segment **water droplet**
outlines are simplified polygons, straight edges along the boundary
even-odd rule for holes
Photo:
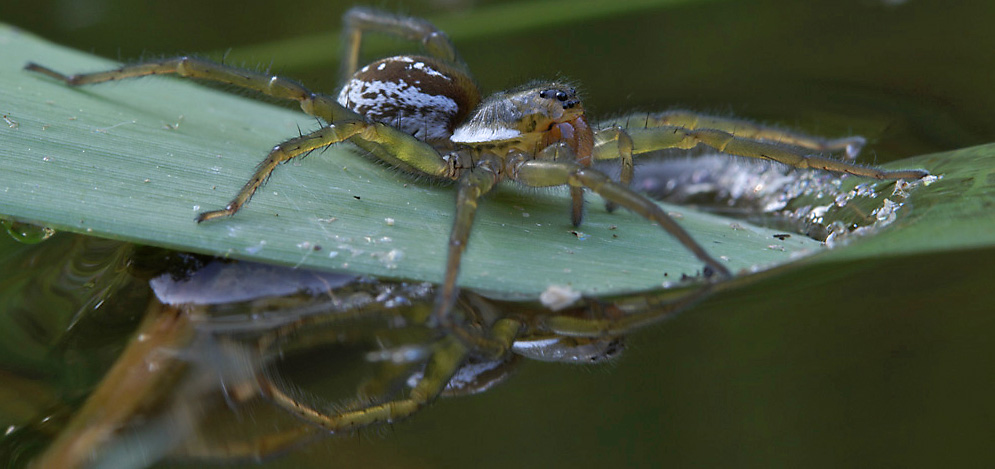
[[[29,244],[36,244],[46,240],[54,235],[56,231],[50,227],[8,220],[0,220],[0,224],[4,227],[9,235],[14,239],[22,243]]]
[[[248,247],[245,248],[245,251],[250,254],[255,254],[259,252],[263,249],[266,244],[266,240],[261,240],[257,245]]]

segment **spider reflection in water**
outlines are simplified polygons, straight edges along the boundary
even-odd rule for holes
[[[287,397],[279,387],[263,383],[262,390],[275,402],[311,422],[334,432],[406,417],[445,391],[452,378],[470,360],[485,363],[505,360],[526,335],[551,333],[552,347],[569,335],[589,344],[602,344],[628,329],[626,316],[594,314],[560,324],[546,320],[531,324],[529,317],[471,314],[474,308],[457,307],[459,292],[457,280],[479,199],[505,178],[530,187],[568,186],[571,194],[571,221],[575,225],[582,223],[584,190],[595,192],[607,201],[609,211],[619,205],[659,225],[705,264],[704,293],[713,281],[731,278],[731,273],[653,201],[627,187],[633,176],[633,157],[663,149],[690,149],[703,145],[724,153],[774,161],[800,168],[813,168],[879,179],[917,179],[929,174],[922,170],[887,171],[821,155],[836,152],[854,158],[864,143],[862,138],[825,139],[728,119],[683,112],[637,113],[591,126],[575,88],[560,81],[534,82],[484,99],[447,36],[425,20],[399,16],[367,8],[353,8],[344,17],[347,40],[343,87],[337,96],[318,94],[286,78],[251,72],[195,58],[185,57],[130,65],[111,71],[66,76],[34,63],[26,67],[74,86],[156,74],[170,74],[223,83],[299,102],[303,111],[328,123],[325,127],[275,146],[248,182],[224,208],[199,214],[198,223],[238,213],[279,164],[321,148],[348,141],[386,163],[413,174],[457,183],[456,208],[448,245],[445,273],[436,294],[430,318],[424,320],[450,332],[433,350],[423,374],[406,398],[329,413]],[[365,32],[386,33],[421,43],[426,55],[386,57],[359,68],[359,53]],[[597,160],[619,160],[621,168],[619,182],[590,167]],[[657,315],[664,318],[671,310],[665,307]]]
[[[464,358],[462,341],[431,321],[434,289],[430,284],[391,283],[342,274],[314,272],[251,263],[214,260],[179,277],[165,272],[149,282],[156,296],[133,338],[102,381],[35,463],[42,467],[123,466],[137,453],[146,462],[167,458],[232,461],[270,457],[318,438],[329,428],[344,432],[370,423],[379,408],[395,409],[385,421],[406,415],[437,396],[461,396],[485,391],[504,380],[523,358],[562,363],[602,363],[619,355],[625,332],[668,319],[722,285],[695,286],[595,300],[585,299],[554,313],[540,304],[503,301],[464,291],[458,296],[454,311],[474,324],[516,325],[516,333],[508,354],[492,359],[477,355]]]

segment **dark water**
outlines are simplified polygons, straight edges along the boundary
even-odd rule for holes
[[[995,329],[990,269],[995,253],[989,249],[845,263],[826,273],[805,267],[711,299],[675,321],[633,335],[625,355],[612,365],[581,367],[528,362],[506,383],[478,396],[444,400],[401,424],[314,444],[272,464],[390,465],[403,467],[524,466],[798,465],[813,466],[864,465],[929,466],[990,460],[993,436],[993,351],[988,338]],[[995,141],[995,95],[992,91],[995,6],[989,2],[893,1],[832,1],[696,2],[524,28],[506,19],[506,34],[453,36],[484,90],[496,90],[538,77],[564,75],[580,83],[593,114],[680,107],[739,116],[831,136],[861,134],[871,139],[863,158],[878,162]],[[130,247],[61,235],[34,247],[0,240],[4,325],[1,359],[4,428],[22,421],[17,409],[39,409],[62,423],[103,374],[138,323],[150,294],[146,280],[129,265]],[[275,69],[324,91],[335,89],[338,54],[335,43],[273,56],[254,56],[255,45],[336,30],[346,5],[333,2],[236,3],[173,2],[151,7],[123,1],[52,2],[0,6],[0,20],[83,50],[121,59],[194,52],[220,55],[231,46],[233,60]],[[0,444],[19,464],[59,428],[41,423]],[[442,26],[461,23],[458,11],[487,11],[491,3],[452,7],[440,2],[409,7],[413,13],[434,15]],[[318,367],[311,379],[335,381]],[[522,7],[522,15],[558,14]],[[244,413],[246,421],[265,414]],[[564,1],[564,9],[584,8]]]

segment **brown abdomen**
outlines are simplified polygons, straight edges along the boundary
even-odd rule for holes
[[[475,85],[466,73],[433,58],[416,56],[398,56],[378,60],[357,71],[341,90],[338,96],[339,103],[371,120],[385,123],[425,141],[434,142],[447,141],[454,130],[479,102],[479,94]]]

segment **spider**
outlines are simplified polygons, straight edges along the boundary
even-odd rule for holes
[[[300,408],[298,414],[331,430],[342,430],[408,415],[435,397],[468,355],[493,359],[507,355],[516,337],[526,327],[519,321],[497,321],[489,327],[472,328],[457,321],[458,275],[479,200],[504,179],[532,187],[568,186],[571,198],[571,223],[582,223],[584,190],[592,191],[606,200],[609,211],[619,205],[659,225],[704,263],[705,285],[733,276],[729,270],[712,256],[654,202],[630,188],[634,156],[664,149],[692,149],[700,144],[728,154],[769,160],[800,168],[813,168],[879,179],[916,179],[929,175],[925,170],[883,170],[821,155],[842,152],[849,160],[857,156],[865,141],[859,137],[825,139],[729,119],[684,112],[636,113],[597,127],[590,125],[576,88],[562,81],[537,81],[481,99],[480,91],[447,35],[426,20],[358,6],[344,14],[346,45],[341,91],[334,96],[314,92],[287,78],[244,70],[190,56],[128,65],[111,71],[66,75],[30,62],[25,68],[75,86],[150,75],[167,74],[222,83],[301,103],[302,111],[327,123],[319,129],[276,145],[237,195],[222,209],[200,213],[198,223],[237,214],[279,164],[321,148],[347,141],[400,170],[434,180],[453,181],[457,187],[454,222],[449,236],[445,272],[435,298],[432,316],[437,324],[458,337],[431,361],[424,378],[407,399],[330,417],[312,409]],[[425,55],[404,55],[382,58],[360,68],[359,59],[364,33],[386,33],[419,43]],[[617,182],[591,165],[596,160],[620,160],[621,171]],[[583,333],[592,336],[611,334],[594,323]]]

